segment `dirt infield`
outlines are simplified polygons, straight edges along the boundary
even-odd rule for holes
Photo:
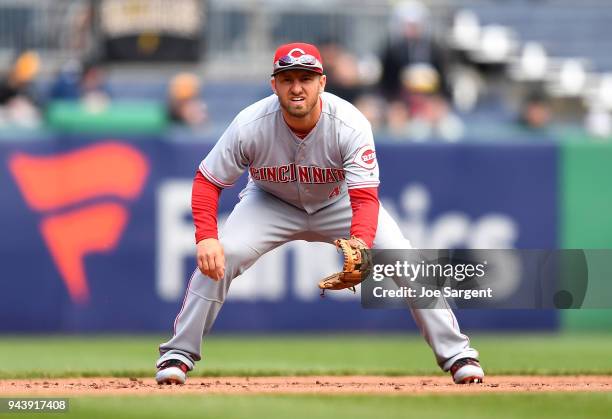
[[[17,380],[0,380],[0,395],[5,396],[17,395],[82,396],[192,394],[366,394],[494,393],[507,392],[612,392],[612,376],[487,376],[484,384],[454,385],[448,377],[404,377],[348,376],[343,377],[321,376],[319,377],[255,377],[191,378],[185,386],[158,386],[153,379],[127,378],[92,378]]]

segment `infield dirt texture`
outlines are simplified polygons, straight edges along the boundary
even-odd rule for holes
[[[191,379],[184,385],[157,385],[152,378],[143,379],[135,378],[121,379],[109,377],[105,378],[64,379],[42,380],[3,380],[0,384],[0,393],[5,396],[18,395],[44,395],[57,397],[125,395],[229,394],[239,395],[254,394],[316,394],[320,395],[335,394],[394,394],[403,395],[435,394],[499,393],[518,392],[612,392],[612,376],[489,376],[485,384],[455,385],[446,377],[433,376],[429,377],[342,376],[340,377],[330,376],[298,377],[281,376],[283,377],[239,377],[197,378]]]

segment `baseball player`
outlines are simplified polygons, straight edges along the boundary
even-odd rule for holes
[[[210,331],[227,295],[231,282],[267,252],[292,240],[333,243],[336,239],[346,237],[369,248],[411,249],[410,244],[378,199],[379,172],[371,126],[365,117],[348,102],[324,91],[326,79],[320,54],[315,46],[304,43],[291,43],[279,47],[275,53],[271,81],[273,94],[249,106],[239,113],[200,165],[193,182],[192,209],[195,226],[197,267],[191,276],[181,308],[175,320],[173,338],[161,345],[156,377],[158,384],[184,384],[188,373],[201,358],[201,341]],[[413,316],[442,369],[451,373],[455,383],[483,382],[484,373],[477,360],[478,352],[470,346],[469,338],[460,332],[453,312],[449,309],[411,309]],[[250,179],[219,235],[217,229],[217,208],[221,191],[233,185],[246,169]]]

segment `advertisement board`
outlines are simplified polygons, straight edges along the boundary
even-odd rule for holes
[[[173,142],[155,138],[134,140],[110,139],[83,140],[67,139],[0,144],[0,188],[2,192],[0,253],[3,291],[0,297],[1,332],[145,331],[169,331],[181,304],[186,284],[194,267],[194,233],[190,212],[191,181],[199,162],[211,147],[211,142]],[[557,151],[553,145],[399,144],[380,143],[376,148],[381,168],[381,201],[416,248],[553,248],[558,245]],[[393,310],[364,310],[356,293],[328,293],[322,299],[316,284],[319,278],[340,269],[339,256],[330,244],[293,242],[266,255],[232,284],[228,299],[215,326],[215,331],[257,331],[415,330],[409,313]],[[483,310],[462,310],[457,316],[467,329],[540,329],[557,327],[557,314],[553,311]],[[239,185],[221,193],[220,222],[228,215],[247,179],[243,177]]]

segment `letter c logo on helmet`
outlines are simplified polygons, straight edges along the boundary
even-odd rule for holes
[[[305,55],[305,52],[300,48],[293,48],[293,49],[289,51],[288,55],[295,57],[298,57],[302,55]],[[294,52],[298,52],[300,53],[299,55],[295,54],[294,56]]]

